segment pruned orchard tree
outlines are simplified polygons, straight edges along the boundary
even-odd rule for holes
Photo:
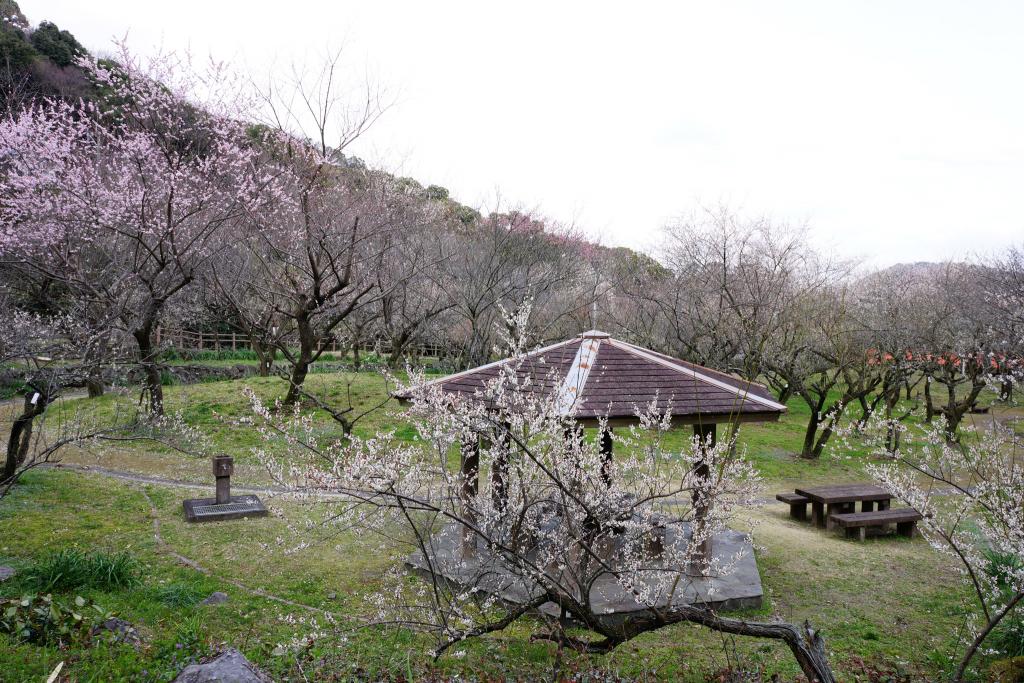
[[[197,279],[197,272],[218,252],[220,233],[263,201],[266,183],[260,172],[259,155],[247,137],[245,125],[237,119],[246,111],[245,91],[217,64],[197,73],[187,61],[171,53],[139,61],[122,48],[117,61],[80,61],[102,94],[100,103],[46,100],[0,123],[0,250],[2,258],[36,270],[63,284],[74,299],[89,302],[99,317],[112,319],[135,342],[138,363],[143,367],[150,413],[163,414],[163,397],[156,331],[165,306]]]
[[[856,282],[854,290],[853,314],[861,334],[866,335],[868,346],[868,362],[877,369],[879,381],[873,394],[860,396],[861,415],[859,419],[864,424],[880,409],[884,420],[891,424],[905,420],[912,415],[917,402],[912,400],[914,390],[922,384],[925,377],[913,353],[921,347],[926,334],[933,290],[928,282],[915,275],[911,270],[897,267],[871,273]],[[895,452],[899,447],[900,430],[890,429],[887,441],[889,450]],[[909,403],[900,408],[900,401],[904,396]]]
[[[71,312],[44,315],[24,311],[15,297],[0,290],[0,365],[9,379],[15,375],[22,386],[20,397],[5,405],[3,419],[10,424],[5,440],[5,453],[0,471],[0,499],[8,494],[25,473],[34,468],[59,461],[62,450],[70,446],[87,447],[98,442],[144,438],[155,434],[155,425],[139,425],[137,410],[122,410],[119,405],[112,417],[97,418],[76,407],[66,407],[59,402],[70,388],[87,384],[95,355],[83,357],[82,350],[95,346],[95,338],[105,336],[106,330],[90,328]]]
[[[913,433],[902,424],[874,419],[867,436],[873,436],[879,456],[887,458],[888,463],[868,466],[870,473],[897,498],[921,512],[923,517],[919,527],[929,543],[955,563],[975,599],[976,614],[970,622],[953,680],[963,680],[974,658],[982,649],[986,639],[1024,600],[1024,471],[1020,437],[1007,427],[995,422],[976,432],[969,427],[970,437],[951,443],[941,419],[920,434]],[[903,447],[892,454],[887,448],[888,434],[893,429],[905,430]]]
[[[1014,246],[1002,253],[986,260],[980,274],[984,291],[984,300],[1001,322],[1002,333],[993,340],[993,350],[998,366],[993,373],[993,379],[998,382],[1000,400],[1008,402],[1013,400],[1014,387],[1024,382],[1024,246]]]
[[[586,652],[608,652],[640,635],[679,622],[697,623],[719,632],[785,641],[810,681],[833,681],[822,639],[811,627],[724,617],[705,605],[673,600],[673,596],[702,585],[700,576],[733,572],[738,558],[707,557],[705,542],[721,532],[739,509],[754,502],[759,481],[751,465],[726,439],[716,445],[697,438],[681,449],[669,449],[662,439],[671,425],[671,413],[659,414],[653,406],[638,406],[639,426],[614,438],[633,453],[610,462],[599,446],[583,438],[557,393],[542,392],[516,372],[526,350],[521,327],[529,315],[522,311],[505,327],[518,332],[510,340],[512,359],[473,400],[457,398],[415,381],[408,389],[417,442],[400,442],[391,434],[324,445],[315,438],[310,421],[296,413],[290,420],[251,397],[264,434],[276,446],[260,453],[275,481],[319,510],[317,518],[329,528],[355,528],[375,552],[412,553],[426,576],[412,583],[398,562],[371,603],[380,622],[423,630],[436,637],[435,657],[466,640],[501,631],[531,615],[545,624],[532,636]],[[637,609],[625,615],[608,609],[600,597],[599,581],[609,582],[637,602]],[[588,638],[565,632],[567,620],[593,636]],[[452,467],[450,454],[461,448],[462,467]],[[513,601],[499,598],[502,586],[519,596]]]
[[[253,238],[244,228],[238,233],[239,239],[231,241],[222,248],[219,258],[202,272],[202,284],[200,291],[204,308],[216,319],[229,325],[233,330],[244,335],[258,362],[258,375],[262,377],[270,376],[279,346],[289,343],[285,328],[281,326],[273,298],[263,295],[254,278],[258,271],[259,253],[250,248],[248,241]]]
[[[926,377],[924,394],[927,422],[938,416],[943,418],[948,437],[954,440],[963,418],[977,406],[978,399],[993,376],[1000,374],[1001,367],[995,351],[1008,330],[996,311],[987,305],[981,269],[976,264],[958,263],[945,263],[925,274],[931,287],[931,299],[922,347],[914,356],[920,370]]]
[[[880,367],[873,360],[868,336],[851,313],[852,296],[844,286],[838,286],[828,289],[820,289],[801,297],[768,344],[762,367],[773,386],[783,386],[807,404],[809,415],[800,457],[814,459],[820,457],[849,405],[870,394],[881,382]]]
[[[377,92],[368,86],[357,99],[342,90],[340,52],[326,58],[319,71],[294,70],[294,79],[274,81],[260,92],[264,125],[258,132],[263,155],[275,172],[268,210],[250,211],[247,225],[237,230],[232,237],[246,253],[233,260],[238,270],[229,286],[223,287],[225,305],[236,310],[232,317],[243,322],[252,335],[273,344],[289,365],[286,403],[296,403],[311,366],[335,343],[347,317],[380,298],[375,274],[385,265],[384,257],[392,243],[386,236],[411,220],[410,205],[395,188],[395,179],[344,156],[343,150],[371,126],[385,109]]]
[[[805,231],[773,223],[765,218],[746,220],[725,207],[716,207],[666,227],[660,256],[672,275],[658,287],[639,286],[632,289],[639,307],[657,310],[663,321],[664,340],[658,346],[673,354],[750,379],[758,378],[769,340],[777,333],[800,297],[811,296],[837,275],[834,264],[827,263],[807,243]]]
[[[598,298],[598,312],[601,329],[615,330],[621,337],[648,348],[659,348],[666,352],[671,351],[665,341],[664,322],[658,308],[644,292],[662,291],[671,277],[671,272],[656,260],[644,254],[621,248],[614,250],[601,262],[613,285]]]
[[[442,264],[444,288],[454,304],[452,315],[462,351],[459,364],[463,369],[487,363],[495,343],[494,335],[503,320],[503,310],[516,310],[526,302],[532,302],[531,309],[540,321],[533,333],[540,339],[545,338],[570,310],[581,305],[578,300],[566,301],[558,298],[559,290],[573,286],[579,276],[578,241],[573,234],[549,229],[545,222],[526,212],[516,210],[503,213],[494,212],[467,227],[448,235]],[[587,309],[591,302],[585,300],[582,305]]]
[[[446,236],[450,229],[440,211],[431,202],[411,200],[412,210],[420,214],[418,220],[406,221],[401,232],[391,232],[387,237],[393,244],[386,252],[382,266],[375,273],[379,298],[372,309],[372,317],[367,321],[378,338],[388,346],[387,361],[389,368],[397,369],[414,346],[424,342],[433,323],[455,306],[444,281]],[[364,332],[353,336],[357,339],[366,336]]]
[[[251,216],[251,223],[239,240],[249,251],[244,288],[247,296],[233,299],[231,303],[251,306],[237,315],[252,324],[260,323],[289,365],[286,404],[297,401],[311,365],[333,346],[348,316],[380,299],[377,274],[386,264],[385,256],[393,245],[387,234],[399,229],[409,217],[408,207],[386,176],[361,169],[348,169],[320,156],[318,152],[299,142],[291,141],[283,170],[274,183],[283,188],[273,211]]]

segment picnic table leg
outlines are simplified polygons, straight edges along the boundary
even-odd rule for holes
[[[805,521],[807,518],[807,503],[795,504],[791,505],[790,513],[791,517],[799,521]]]
[[[913,538],[916,526],[916,522],[912,521],[907,522],[901,522],[897,523],[897,533],[908,538]]]
[[[815,526],[819,528],[825,527],[824,507],[823,503],[816,501],[812,501],[812,521]]]
[[[878,502],[878,510],[880,511],[884,510],[888,510],[890,506],[890,500],[883,500]]]
[[[832,519],[833,510],[836,508],[836,504],[825,504],[825,523],[827,529],[831,529],[834,527],[834,523]],[[840,510],[842,509],[840,505]]]
[[[866,541],[866,527],[861,527],[846,527],[845,534],[847,538],[854,538],[860,541]]]
[[[870,512],[874,511],[874,502],[865,500],[866,501],[862,501],[861,510],[863,512]]]

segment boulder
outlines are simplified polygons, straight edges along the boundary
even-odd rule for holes
[[[17,573],[15,569],[9,566],[0,566],[0,583],[1,583],[13,577]]]
[[[173,683],[273,683],[273,680],[250,663],[238,650],[231,648],[222,653],[214,659],[204,664],[192,664],[187,667],[175,678]]]

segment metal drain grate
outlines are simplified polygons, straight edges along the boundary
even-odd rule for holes
[[[260,500],[258,496],[249,495],[238,497],[232,497],[229,503],[217,504],[214,498],[191,499],[183,501],[183,507],[187,521],[193,522],[225,520],[247,517],[260,517],[268,515],[268,511]]]
[[[194,515],[199,516],[239,512],[256,511],[262,508],[253,501],[246,501],[244,502],[235,502],[223,504],[203,505],[197,505],[192,508]]]

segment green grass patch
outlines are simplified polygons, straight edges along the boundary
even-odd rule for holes
[[[141,564],[127,551],[112,553],[101,551],[88,552],[74,547],[60,549],[43,556],[27,568],[25,572],[28,581],[41,591],[69,592],[87,588],[113,590],[129,588],[139,584],[141,580]]]

